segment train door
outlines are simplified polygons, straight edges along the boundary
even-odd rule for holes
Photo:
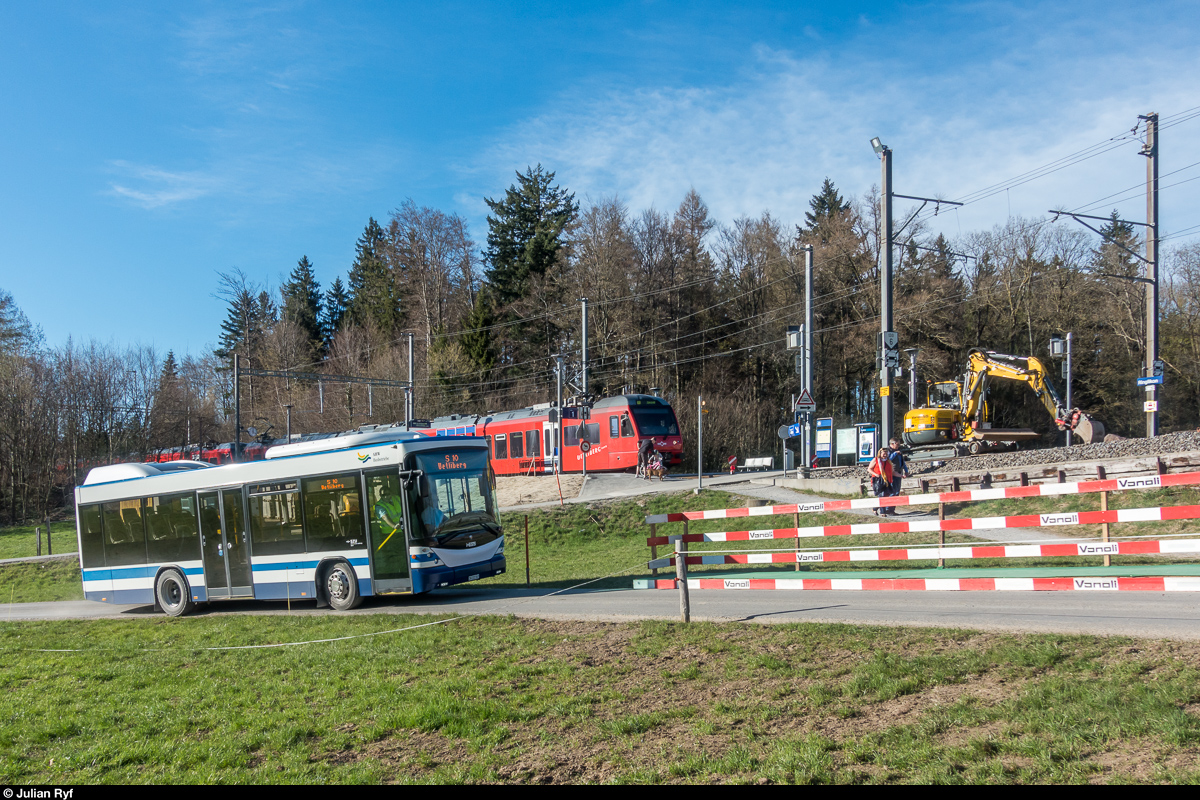
[[[546,467],[545,471],[560,471],[559,452],[559,448],[557,440],[557,427],[547,421],[542,423],[542,440]]]
[[[201,541],[207,595],[210,599],[254,597],[248,534],[245,521],[242,492],[240,488],[199,493]]]
[[[412,591],[407,534],[409,527],[406,520],[401,478],[396,468],[364,472],[369,514],[369,543],[373,594],[407,593]]]

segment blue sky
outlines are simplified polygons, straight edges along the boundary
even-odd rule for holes
[[[324,286],[347,269],[368,216],[383,220],[406,199],[463,215],[481,247],[486,235],[484,198],[500,196],[518,171],[541,162],[583,201],[617,194],[635,210],[651,206],[670,211],[693,186],[722,222],[768,210],[787,223],[798,221],[826,175],[847,195],[860,196],[880,179],[868,139],[878,134],[895,152],[895,192],[955,199],[1130,130],[1141,112],[1175,115],[1200,106],[1200,11],[1194,3],[834,3],[724,4],[654,2],[590,3],[581,11],[561,3],[272,3],[51,3],[3,5],[0,23],[0,283],[53,343],[90,337],[198,354],[215,341],[224,307],[214,295],[218,271],[240,270],[275,288],[303,254],[311,259]],[[1099,156],[932,220],[950,236],[1058,207],[1077,208],[1145,180],[1145,163],[1132,139]],[[1200,179],[1162,190],[1162,221],[1166,234],[1200,224]],[[1199,117],[1162,131],[1162,173],[1200,162]],[[1133,190],[1091,210],[1144,218],[1144,195]],[[1200,175],[1199,165],[1163,180],[1165,185]],[[1199,229],[1170,243],[1197,241]]]

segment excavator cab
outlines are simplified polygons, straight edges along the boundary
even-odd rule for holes
[[[911,447],[949,443],[957,439],[961,405],[961,384],[955,381],[928,383],[926,407],[911,410],[905,414],[903,437],[905,443]]]
[[[961,409],[961,384],[956,381],[944,381],[929,384],[927,394],[927,408],[934,408]]]

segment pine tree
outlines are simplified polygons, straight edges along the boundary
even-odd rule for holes
[[[830,179],[826,177],[823,182],[821,189],[810,201],[810,211],[805,213],[805,227],[797,230],[801,236],[817,234],[823,241],[828,238],[824,230],[830,223],[836,221],[851,205],[841,197]]]
[[[364,231],[356,243],[356,257],[349,273],[350,302],[348,312],[351,320],[358,325],[372,324],[386,334],[391,334],[399,327],[402,319],[400,298],[398,285],[384,258],[385,234],[382,227],[371,217]]]
[[[240,269],[231,274],[219,273],[220,284],[217,295],[226,300],[229,306],[226,319],[222,324],[219,339],[219,347],[214,353],[221,358],[228,358],[235,352],[247,357],[255,355],[264,335],[275,320],[275,308],[268,293],[252,284]]]
[[[0,353],[10,350],[15,351],[34,338],[29,320],[17,306],[11,294],[0,289]]]
[[[494,366],[496,359],[493,347],[491,332],[488,328],[495,322],[491,311],[489,293],[486,287],[477,293],[475,305],[464,321],[464,332],[461,340],[463,352],[480,373],[485,373]]]
[[[154,392],[150,415],[151,447],[164,447],[186,444],[187,422],[185,409],[183,384],[179,377],[179,368],[173,352],[169,351],[162,365],[157,387]]]
[[[320,287],[315,278],[310,261],[304,255],[281,288],[282,303],[281,318],[294,323],[304,331],[315,354],[320,350],[322,343],[322,307]]]
[[[1110,222],[1100,228],[1103,240],[1099,248],[1093,251],[1096,263],[1102,272],[1129,277],[1138,276],[1140,268],[1135,258],[1126,251],[1135,250],[1140,245],[1132,224],[1122,221],[1114,208],[1110,216]]]
[[[510,186],[503,200],[485,199],[492,212],[488,217],[487,279],[499,304],[503,306],[525,296],[528,290],[530,277],[543,275],[556,263],[565,244],[564,231],[578,213],[579,207],[572,194],[552,184],[555,173],[545,172],[540,164],[535,168],[528,168],[524,175],[517,173],[517,185]]]
[[[340,277],[336,277],[330,287],[325,294],[321,327],[322,338],[327,347],[342,326],[347,316],[350,303],[350,298]]]

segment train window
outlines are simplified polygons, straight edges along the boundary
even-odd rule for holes
[[[520,431],[513,433],[510,439],[510,457],[515,458],[522,458],[524,454],[523,451],[523,437]]]
[[[635,434],[629,415],[626,413],[621,415],[620,419],[621,421],[621,437],[633,437]]]
[[[615,439],[619,437],[619,420],[618,416],[609,416],[609,433],[610,439]]]
[[[507,444],[507,439],[505,434],[497,434],[495,438],[495,448],[494,459],[508,459]]]
[[[600,444],[600,430],[599,423],[588,423],[586,426],[587,441],[593,444]]]
[[[541,457],[540,436],[540,431],[536,430],[531,430],[526,432],[526,452],[529,457]]]

